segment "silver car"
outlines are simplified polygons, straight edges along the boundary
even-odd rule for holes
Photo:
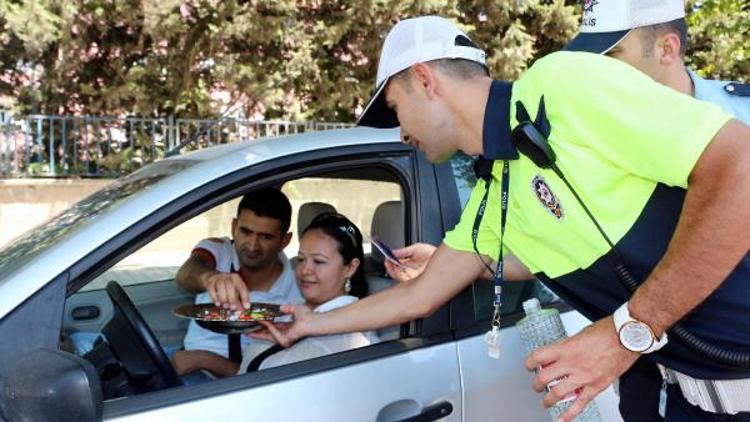
[[[366,234],[376,235],[395,247],[420,241],[437,244],[456,222],[473,181],[468,157],[457,157],[451,162],[433,166],[422,154],[400,143],[398,131],[355,128],[311,133],[219,146],[155,162],[91,195],[47,223],[21,237],[0,252],[0,420],[16,421],[243,420],[292,421],[545,421],[551,419],[523,366],[525,354],[514,324],[522,315],[521,302],[533,296],[561,309],[570,334],[589,323],[532,280],[508,285],[504,308],[501,359],[490,359],[482,337],[489,325],[492,285],[479,280],[427,318],[378,331],[383,341],[370,346],[287,365],[191,385],[176,376],[166,356],[169,351],[181,348],[188,321],[174,316],[171,310],[195,299],[175,284],[173,276],[196,242],[205,237],[226,234],[239,196],[263,186],[278,186],[289,196],[295,211],[293,229],[304,220],[300,214],[307,203],[326,203],[353,219]],[[391,282],[383,271],[382,256],[366,249],[368,281],[373,291],[387,289]],[[614,394],[609,390],[597,399],[604,421],[618,420]],[[297,246],[291,245],[287,253],[294,256]]]

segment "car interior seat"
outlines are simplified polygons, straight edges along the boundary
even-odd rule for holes
[[[299,239],[303,232],[316,216],[323,213],[333,213],[337,212],[335,207],[330,204],[322,202],[306,202],[301,205],[297,214],[297,235]]]
[[[378,205],[374,212],[370,232],[372,238],[376,238],[394,249],[405,247],[405,219],[403,201],[388,201]],[[371,255],[372,265],[368,265],[371,269],[366,272],[366,277],[371,295],[393,286],[394,281],[385,274],[383,267],[384,257],[373,245]],[[378,335],[383,342],[400,338],[400,326],[396,325],[378,330]]]

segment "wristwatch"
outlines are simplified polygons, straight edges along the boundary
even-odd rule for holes
[[[645,354],[657,351],[666,345],[668,341],[666,331],[658,339],[649,325],[631,317],[628,308],[628,302],[626,302],[615,311],[613,317],[615,328],[621,343],[628,350]]]

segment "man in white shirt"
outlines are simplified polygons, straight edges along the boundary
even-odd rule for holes
[[[283,304],[302,301],[295,279],[293,270],[283,250],[288,245],[292,234],[288,232],[291,218],[291,206],[285,195],[276,189],[266,188],[247,194],[239,204],[236,218],[232,220],[232,238],[207,238],[196,245],[187,261],[182,265],[176,276],[176,281],[180,287],[197,294],[196,303],[222,303],[225,308],[237,309],[250,306],[250,301]],[[172,359],[176,371],[181,375],[204,369],[219,377],[237,374],[238,363],[228,359],[228,336],[203,329],[191,320],[184,342],[185,350],[176,352]],[[242,346],[246,347],[254,340],[242,335]]]

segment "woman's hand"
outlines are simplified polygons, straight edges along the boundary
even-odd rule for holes
[[[259,321],[259,324],[263,327],[259,329],[246,334],[246,336],[256,339],[262,340],[274,343],[280,343],[277,338],[282,337],[283,335],[288,329],[291,324],[292,323],[286,322]]]
[[[436,249],[436,247],[432,245],[424,243],[418,243],[399,249],[392,250],[394,254],[404,266],[399,266],[387,260],[385,262],[385,267],[390,277],[397,282],[405,282],[413,279],[420,275],[424,270],[426,266]]]
[[[290,323],[287,322],[273,323],[269,321],[259,321],[264,328],[247,334],[249,337],[274,342],[279,344],[286,348],[290,347],[300,339],[309,335],[312,333],[312,324],[315,315],[309,307],[303,304],[285,305],[281,306],[281,311],[286,314],[292,314],[294,320]]]

